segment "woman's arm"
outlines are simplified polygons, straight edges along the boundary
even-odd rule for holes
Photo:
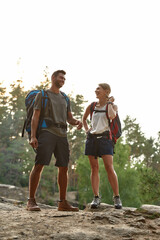
[[[110,120],[114,119],[116,116],[118,109],[117,105],[112,104],[114,103],[109,102],[108,105],[108,116]]]

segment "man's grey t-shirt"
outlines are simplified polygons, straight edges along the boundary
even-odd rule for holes
[[[50,100],[51,106],[49,109],[49,105],[48,103],[45,109],[44,118],[47,118],[52,116],[53,123],[57,123],[61,124],[66,125],[68,112],[71,112],[70,105],[70,101],[67,102],[64,96],[60,93],[53,93],[52,91],[48,90],[47,89],[48,96]],[[66,129],[62,128],[60,128],[53,126],[51,126],[47,128],[43,128],[42,130],[46,130],[58,136],[65,137],[67,136],[67,132]],[[34,109],[38,109],[41,110],[42,104],[42,94],[43,93],[39,92],[36,97],[34,105]]]

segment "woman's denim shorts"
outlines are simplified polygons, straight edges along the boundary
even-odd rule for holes
[[[113,157],[113,145],[112,141],[109,137],[109,133],[108,135],[106,132],[102,134],[94,134],[88,133],[85,145],[85,155],[89,155],[94,156],[96,157],[94,158],[101,157],[104,155],[112,155]]]

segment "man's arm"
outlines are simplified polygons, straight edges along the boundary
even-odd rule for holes
[[[77,126],[77,128],[79,131],[82,127],[82,122],[74,118],[73,117],[72,113],[70,112],[68,112],[67,121],[68,123],[74,126]]]
[[[36,149],[38,146],[38,141],[36,137],[36,133],[38,126],[40,114],[40,110],[39,109],[35,109],[33,113],[32,119],[31,122],[31,137],[30,144],[32,147]]]
[[[90,111],[91,103],[86,109],[82,119],[83,125],[86,132],[87,133],[90,129],[88,128],[87,119],[88,115],[89,117]]]

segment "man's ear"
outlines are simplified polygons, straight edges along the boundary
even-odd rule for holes
[[[55,78],[54,74],[51,79],[52,83],[53,82]]]

